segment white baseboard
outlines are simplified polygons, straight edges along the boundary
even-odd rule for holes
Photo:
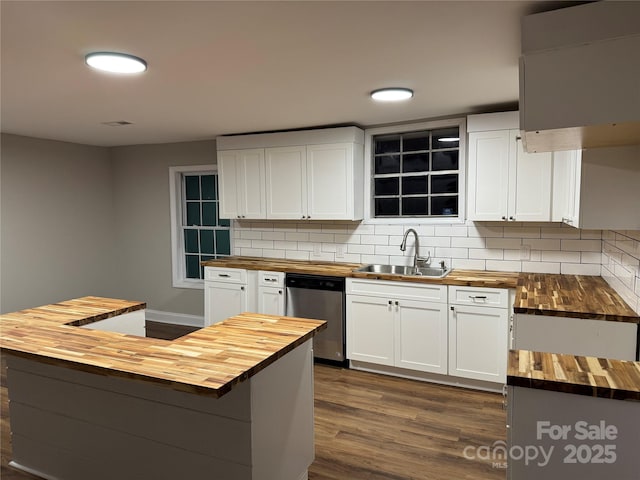
[[[196,327],[204,327],[204,316],[193,315],[180,313],[167,312],[147,309],[145,319],[156,322],[182,325]]]

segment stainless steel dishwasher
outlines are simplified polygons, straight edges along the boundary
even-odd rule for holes
[[[345,349],[345,279],[340,277],[287,273],[286,278],[286,307],[285,314],[288,316],[323,320],[327,321],[327,328],[314,337],[313,341],[314,357],[318,360],[330,363],[346,366]]]

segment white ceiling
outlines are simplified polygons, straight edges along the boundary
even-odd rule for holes
[[[102,146],[159,143],[211,139],[218,135],[341,124],[375,125],[515,107],[518,97],[518,65],[521,17],[530,13],[558,8],[573,2],[508,1],[353,1],[224,2],[206,1],[1,1],[1,126],[3,132]],[[107,50],[125,52],[146,58],[149,68],[145,74],[127,77],[99,74],[83,64],[87,52]],[[416,90],[413,100],[397,104],[376,104],[367,96],[371,90],[386,86],[403,86]],[[101,122],[130,121],[133,125],[112,128]]]

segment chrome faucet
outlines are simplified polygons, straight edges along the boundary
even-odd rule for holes
[[[416,270],[419,266],[426,266],[430,264],[431,258],[429,251],[427,257],[421,257],[419,254],[419,240],[417,232],[414,229],[410,228],[405,231],[403,239],[399,249],[403,252],[406,251],[406,247],[407,239],[409,233],[413,233],[415,240],[414,246],[415,248],[413,266]]]

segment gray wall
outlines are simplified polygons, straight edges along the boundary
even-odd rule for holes
[[[203,290],[172,288],[170,231],[169,166],[215,164],[215,141],[108,148],[88,146],[6,134],[2,134],[0,174],[1,183],[0,208],[0,312],[4,313],[87,295],[106,296],[145,301],[150,309],[203,316]]]
[[[115,214],[117,221],[116,258],[119,268],[116,288],[119,296],[147,301],[149,309],[197,315],[203,315],[204,302],[202,290],[172,288],[170,221],[169,166],[215,164],[215,141],[206,141],[170,144],[117,147],[110,149],[114,175]]]
[[[1,162],[0,309],[3,313],[87,295],[112,296],[116,269],[113,261],[115,234],[115,220],[113,208],[112,171],[108,149],[13,135],[1,134]]]

